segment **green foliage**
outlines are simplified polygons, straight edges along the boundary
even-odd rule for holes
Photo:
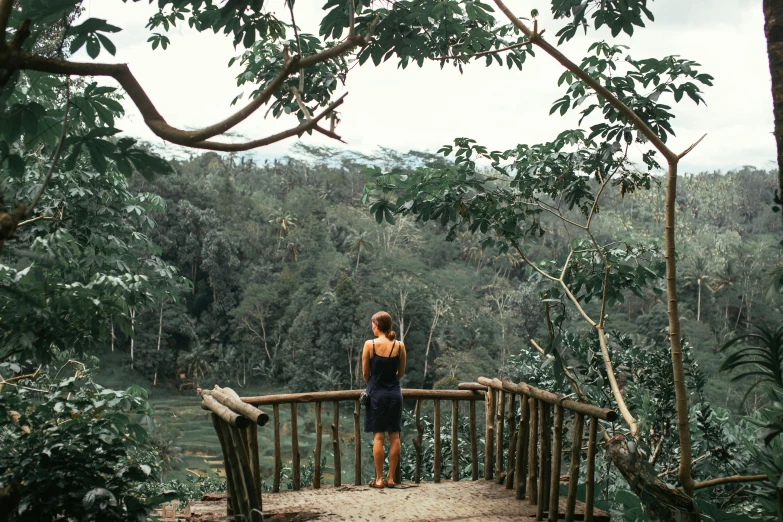
[[[71,360],[44,368],[42,377],[22,379],[13,384],[4,384],[0,393],[0,415],[5,421],[0,429],[0,459],[3,463],[3,471],[0,475],[0,488],[20,489],[20,498],[11,515],[11,521],[43,521],[66,517],[78,520],[137,520],[145,518],[154,499],[146,498],[143,493],[144,484],[156,477],[158,470],[146,447],[147,434],[143,425],[150,423],[150,411],[144,389],[132,388],[124,392],[104,388],[92,382],[91,371],[82,364]],[[14,363],[3,363],[0,368],[6,375],[23,371]]]

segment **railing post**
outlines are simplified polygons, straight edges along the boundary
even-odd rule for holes
[[[594,510],[595,468],[596,445],[598,422],[598,418],[591,416],[590,419],[587,460],[585,484],[586,484],[585,495],[586,493],[585,504],[585,509],[584,522],[593,522]]]
[[[248,455],[251,460],[251,465],[255,489],[258,497],[259,505],[260,510],[262,506],[262,489],[260,467],[260,457],[258,443],[258,424],[252,421],[247,429],[246,435],[248,443]]]
[[[333,415],[331,427],[332,429],[332,437],[334,457],[334,486],[337,487],[341,486],[341,463],[339,437],[339,401],[333,401]]]
[[[421,410],[422,400],[420,399],[416,401],[415,412],[415,420],[417,433],[417,437],[413,441],[416,452],[416,465],[414,475],[414,482],[418,484],[421,479],[422,450],[423,432],[423,426],[421,422]]]
[[[486,480],[492,480],[494,476],[494,460],[493,456],[494,440],[494,427],[495,405],[495,399],[496,393],[493,388],[487,387],[485,401],[485,415],[486,419],[485,428],[485,457],[484,476]]]
[[[505,394],[503,390],[498,390],[497,403],[495,441],[495,483],[501,484],[504,478],[503,459],[503,438],[504,426]]]
[[[549,453],[550,449],[549,444],[551,437],[548,420],[549,406],[546,402],[539,401],[539,444],[538,493],[536,520],[543,520],[543,515],[548,506],[549,494],[548,496],[549,460]]]
[[[433,449],[434,463],[434,473],[433,482],[438,483],[440,482],[441,474],[441,450],[440,427],[440,399],[434,399],[434,420],[433,424],[434,432],[434,445]]]
[[[230,426],[229,430],[231,433],[236,454],[238,459],[240,472],[247,496],[248,500],[248,514],[247,519],[253,522],[261,522],[261,512],[260,493],[256,491],[255,484],[250,461],[247,450],[249,445],[248,441],[246,437],[247,432],[243,429]]]
[[[559,513],[559,490],[561,466],[563,430],[563,418],[564,414],[563,407],[559,404],[555,404],[554,409],[553,444],[551,458],[550,481],[549,493],[550,492],[548,522],[557,522]]]
[[[293,490],[297,492],[300,488],[301,475],[298,436],[298,424],[297,403],[292,401],[291,406],[291,432],[292,454],[292,468]]]
[[[527,477],[527,467],[529,436],[529,403],[528,398],[524,395],[520,395],[521,413],[517,434],[517,441],[514,478],[515,484],[515,498],[519,500],[524,499]]]
[[[452,481],[459,481],[459,473],[460,469],[459,462],[458,428],[458,400],[452,400],[452,412],[451,431],[452,439],[451,443],[452,447]]]
[[[538,426],[539,415],[538,406],[538,401],[533,398],[528,399],[529,407],[529,435],[528,458],[528,473],[527,494],[530,504],[536,504],[538,499],[537,488],[537,472],[538,468],[537,463],[538,448],[539,440],[538,435],[539,431]]]
[[[574,413],[574,422],[571,461],[569,473],[569,483],[565,519],[566,522],[573,522],[575,518],[576,495],[579,479],[583,432],[584,415],[580,413]]]
[[[471,447],[471,480],[475,481],[478,480],[478,463],[477,444],[476,421],[476,413],[475,400],[469,400],[470,431]]]
[[[361,406],[358,400],[355,401],[354,416],[354,436],[355,442],[354,449],[355,453],[354,458],[354,465],[355,485],[360,486],[362,483],[362,474],[361,451],[361,438],[360,415],[360,410]]]
[[[512,489],[515,469],[515,455],[517,435],[516,431],[515,400],[516,394],[512,393],[508,393],[507,421],[509,428],[509,443],[507,455],[506,469],[505,486],[506,489]]]
[[[321,476],[322,472],[321,467],[321,456],[322,426],[321,412],[322,404],[319,400],[315,405],[316,432],[316,436],[314,452],[314,466],[313,489],[320,489],[321,485]]]
[[[214,427],[216,431],[223,455],[223,466],[225,471],[228,497],[227,504],[227,516],[241,515],[241,509],[238,502],[238,498],[236,492],[235,481],[227,444],[223,431],[220,418],[213,412],[210,416]]]
[[[273,488],[273,492],[279,492],[280,489],[280,485],[282,466],[280,432],[280,422],[279,405],[274,403],[273,408],[274,436],[274,467]]]

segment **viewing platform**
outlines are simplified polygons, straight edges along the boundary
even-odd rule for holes
[[[609,522],[608,514],[594,507],[596,446],[599,421],[615,421],[616,412],[580,402],[523,384],[480,377],[477,383],[462,383],[459,390],[402,389],[404,401],[416,401],[413,427],[404,427],[400,442],[413,445],[416,457],[412,480],[402,480],[400,465],[395,472],[397,487],[378,489],[368,487],[369,476],[362,477],[362,443],[360,390],[274,395],[241,398],[229,388],[202,391],[202,408],[209,411],[221,446],[228,492],[207,496],[186,506],[185,518],[194,521],[240,520],[253,522],[322,520],[389,521],[411,522],[528,520]],[[314,403],[316,445],[314,449],[312,487],[302,488],[297,404]],[[353,439],[349,445],[354,453],[353,485],[342,484],[340,422],[340,402],[349,402],[353,407]],[[274,435],[274,469],[262,488],[257,429],[265,429],[270,417],[261,407],[272,406],[272,428]],[[280,490],[282,467],[280,406],[291,407],[290,490]],[[333,465],[330,484],[322,484],[322,412],[328,403],[332,403],[331,434]],[[444,452],[441,441],[441,410],[441,401],[451,402],[450,440],[459,440],[459,419],[469,418],[469,458],[467,444],[453,444]],[[423,439],[422,404],[432,401],[432,423],[431,458],[432,481],[422,481]],[[477,436],[476,404],[484,404],[484,441]],[[450,467],[449,477],[441,476],[444,457],[461,464]],[[564,433],[570,434],[570,448],[564,448]],[[479,442],[483,449],[483,463],[478,458]],[[460,413],[460,402],[469,406]],[[587,430],[587,446],[583,445]]]

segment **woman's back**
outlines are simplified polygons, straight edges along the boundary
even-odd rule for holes
[[[382,386],[388,388],[399,387],[399,381],[397,374],[400,357],[400,343],[397,341],[379,340],[377,339],[373,341],[373,353],[370,361],[371,373],[371,381],[377,381],[376,386]]]

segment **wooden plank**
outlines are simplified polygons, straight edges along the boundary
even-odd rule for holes
[[[566,522],[574,522],[575,518],[576,497],[579,480],[581,453],[582,455],[582,443],[583,433],[584,415],[580,413],[574,413],[574,423],[572,444],[571,459],[569,474],[569,483],[568,494],[566,504],[566,511],[565,518]]]
[[[354,485],[362,485],[362,473],[361,450],[361,437],[360,414],[361,405],[357,399],[354,406],[354,454],[354,472],[355,480]]]
[[[298,439],[298,424],[297,403],[291,403],[291,433],[292,455],[292,472],[293,490],[298,491],[301,486],[301,474],[300,459]]]
[[[452,481],[459,481],[459,455],[458,432],[458,400],[452,400],[452,409],[451,432],[452,440],[451,444],[452,448]]]
[[[509,444],[507,452],[506,468],[505,487],[507,489],[512,489],[515,469],[515,458],[516,442],[517,438],[516,434],[515,401],[516,394],[512,393],[508,393],[507,419],[507,423],[509,427]]]
[[[226,455],[230,463],[230,467],[233,481],[233,488],[236,499],[237,510],[234,515],[240,515],[246,520],[250,520],[250,501],[247,489],[247,485],[244,479],[242,470],[240,467],[239,458],[236,451],[236,446],[231,431],[234,427],[222,421],[220,425],[226,444]]]
[[[585,522],[592,522],[594,515],[595,470],[596,442],[597,437],[598,419],[595,417],[590,417],[586,474],[585,480],[586,486],[585,511],[584,518]]]
[[[537,509],[536,520],[543,520],[544,511],[548,508],[547,483],[547,473],[548,449],[547,442],[549,435],[547,425],[548,403],[539,400],[538,406],[539,416],[539,443],[538,466]]]
[[[515,498],[519,500],[523,499],[525,495],[527,476],[527,465],[529,437],[529,408],[530,410],[529,400],[525,395],[520,396],[521,410],[521,414],[517,433],[518,433],[515,464],[515,473],[514,477],[515,483]]]
[[[334,486],[337,487],[341,486],[341,461],[340,452],[339,429],[339,401],[335,400],[333,403],[333,414],[331,427],[332,431],[332,436],[334,459]]]
[[[538,424],[539,417],[538,404],[538,400],[531,397],[529,400],[529,416],[530,420],[529,427],[528,466],[527,498],[528,497],[530,504],[536,504],[538,499],[537,488],[537,471],[538,469],[537,460],[539,440],[538,435],[539,431]]]
[[[279,492],[282,468],[281,446],[280,435],[280,424],[279,405],[275,404],[273,408],[274,438],[274,465],[273,492]]]
[[[415,408],[415,420],[417,433],[417,437],[413,441],[414,447],[416,451],[416,465],[414,475],[414,481],[416,484],[420,483],[421,477],[422,456],[423,426],[421,420],[421,410],[422,400],[417,400]]]
[[[485,449],[484,478],[487,480],[492,480],[494,476],[494,459],[493,455],[494,441],[494,426],[495,404],[496,391],[493,389],[488,389],[486,394],[485,411]]]
[[[563,407],[559,404],[555,404],[554,409],[553,442],[552,446],[550,476],[550,490],[548,522],[557,522],[559,511],[559,480],[561,472],[563,427],[563,420],[564,414]]]
[[[470,401],[469,405],[471,452],[471,480],[475,481],[478,480],[478,463],[477,440],[476,417],[476,405],[475,401]]]
[[[441,474],[441,449],[440,426],[440,399],[434,399],[434,419],[433,423],[434,433],[434,445],[433,449],[434,463],[434,473],[433,482],[438,483],[440,482]]]
[[[503,437],[504,427],[505,393],[502,389],[498,391],[496,409],[495,424],[495,467],[494,471],[495,475],[495,482],[499,484],[502,483],[504,477],[503,460]]]
[[[314,489],[320,489],[321,485],[321,476],[322,472],[321,465],[321,454],[322,450],[321,446],[322,440],[322,420],[321,416],[322,404],[320,401],[315,403],[316,435],[314,454],[314,470],[313,485]]]

